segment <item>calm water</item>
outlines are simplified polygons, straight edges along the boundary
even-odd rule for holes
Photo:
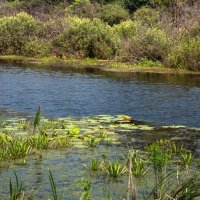
[[[200,117],[200,81],[199,76],[192,77],[184,76],[156,75],[152,76],[148,74],[128,75],[115,75],[111,73],[104,74],[75,72],[70,70],[45,68],[42,69],[30,66],[22,67],[14,65],[0,64],[0,110],[4,113],[8,110],[12,110],[30,115],[33,114],[37,106],[41,106],[43,112],[46,116],[59,117],[63,117],[68,115],[77,116],[81,116],[103,114],[126,114],[138,119],[159,124],[178,124],[199,127]]]
[[[43,112],[46,116],[55,117],[63,117],[68,115],[79,116],[103,114],[126,114],[138,119],[158,124],[180,124],[191,126],[199,127],[200,117],[200,81],[199,76],[154,75],[148,74],[125,74],[101,73],[88,69],[89,72],[77,71],[60,68],[56,70],[48,67],[42,69],[31,66],[21,67],[14,65],[0,64],[0,115],[4,115],[8,112],[14,115],[19,114],[32,115],[39,104],[42,108]],[[18,165],[13,165],[6,169],[0,169],[0,199],[8,200],[9,194],[9,182],[11,176],[14,183],[13,169],[26,187],[27,192],[34,191],[34,196],[38,199],[45,200],[51,198],[51,192],[48,175],[48,169],[52,170],[57,187],[58,194],[64,199],[69,200],[78,200],[82,192],[79,185],[75,184],[76,180],[89,175],[83,164],[89,164],[90,158],[98,158],[102,161],[102,155],[106,155],[110,159],[114,160],[122,158],[122,153],[127,154],[126,141],[120,145],[114,145],[111,147],[100,147],[92,151],[88,148],[84,149],[74,148],[69,151],[46,151],[42,152],[43,157],[31,156],[28,159],[27,165],[22,166]],[[137,131],[132,133],[128,136],[124,137],[132,146],[136,148],[147,141],[150,141],[160,137],[171,138],[178,142],[184,143],[192,149],[198,158],[200,154],[200,142],[199,131],[180,129],[173,129],[170,131],[167,129],[158,129],[155,131],[146,133]],[[98,175],[91,177],[92,183],[92,195],[95,199],[106,200],[109,192],[113,200],[118,200],[120,196],[125,194],[127,187],[127,179],[126,175],[120,182],[114,182]]]

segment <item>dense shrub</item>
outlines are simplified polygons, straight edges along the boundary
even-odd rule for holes
[[[99,6],[98,4],[93,4],[89,1],[91,0],[75,0],[67,9],[70,13],[74,14],[80,17],[93,18],[97,15],[97,11]]]
[[[172,49],[167,59],[168,62],[171,67],[179,67],[186,68],[190,70],[196,71],[200,71],[200,36],[197,37],[189,39],[191,40],[181,42],[179,45],[175,45]]]
[[[6,17],[0,18],[0,53],[3,54],[10,54],[21,55],[23,51],[23,49],[26,43],[26,41],[28,41],[30,37],[32,37],[36,35],[37,27],[39,26],[37,21],[31,16],[27,14],[22,12],[23,13],[20,13],[15,16]]]
[[[42,57],[49,56],[52,50],[52,46],[50,41],[34,39],[30,39],[30,40],[26,42],[23,50],[22,55],[26,56],[30,56],[34,57],[37,56]]]
[[[135,12],[134,11],[133,18],[136,22],[137,21],[141,22],[141,24],[149,27],[153,27],[158,25],[159,23],[159,12],[156,10],[151,8],[145,7],[143,7],[139,9]]]
[[[129,14],[121,5],[115,4],[105,4],[107,5],[103,5],[99,12],[99,18],[103,20],[103,21],[108,23],[110,25],[117,24],[128,19],[129,18]]]
[[[115,55],[116,47],[116,42],[112,34],[112,31],[110,26],[103,23],[101,20],[97,19],[89,20],[90,19],[73,18],[68,19],[70,23],[69,27],[66,28],[63,33],[61,33],[54,43],[55,47],[59,49],[58,54],[63,56],[66,57],[77,57],[75,58],[94,57],[103,59],[107,59]]]
[[[119,24],[113,26],[112,28],[114,33],[118,35],[121,39],[130,38],[134,36],[139,34],[141,32],[142,34],[145,30],[146,32],[146,27],[142,26],[140,22],[129,20],[122,22]]]
[[[145,58],[156,61],[164,61],[165,58],[169,51],[170,45],[170,40],[167,36],[162,30],[155,28],[149,28],[145,31],[143,31],[143,35],[141,32],[138,34],[132,37],[127,39],[121,40],[120,55],[120,57],[122,61],[127,61],[132,62],[142,59],[140,58]]]

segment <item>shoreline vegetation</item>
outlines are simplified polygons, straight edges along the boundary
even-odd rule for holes
[[[104,64],[108,66],[109,70],[130,70],[160,72],[174,71],[200,71],[200,12],[199,14],[200,4],[198,1],[188,0],[167,0],[163,1],[153,0],[137,0],[133,1],[127,0],[71,0],[67,1],[61,0],[6,0],[0,3],[0,55],[5,56],[9,55],[22,56],[25,61],[29,59],[24,57],[33,57],[35,62],[59,62],[95,65],[105,69]]]
[[[74,69],[92,69],[96,70],[112,72],[121,73],[142,73],[163,74],[179,74],[179,75],[183,74],[200,75],[200,72],[190,71],[185,69],[175,68],[168,68],[161,65],[160,66],[156,66],[154,62],[154,66],[150,66],[147,64],[130,64],[117,62],[114,60],[99,60],[95,59],[87,58],[81,60],[79,59],[73,59],[69,60],[65,59],[61,59],[56,57],[31,57],[19,56],[11,55],[7,55],[5,56],[0,56],[0,62],[23,64],[31,64],[32,66],[36,65],[41,67],[43,66],[60,67]]]
[[[30,121],[25,118],[1,119],[0,124],[0,148],[0,169],[2,172],[13,165],[22,166],[28,165],[30,156],[34,157],[39,160],[45,159],[45,151],[63,151],[71,155],[76,148],[93,156],[90,160],[84,160],[84,163],[79,163],[78,168],[86,173],[84,178],[73,180],[70,187],[76,187],[78,182],[78,186],[76,197],[85,200],[99,199],[98,192],[94,194],[92,190],[93,186],[93,179],[96,183],[103,181],[107,182],[117,183],[125,189],[120,195],[128,200],[134,198],[135,200],[140,199],[163,199],[167,200],[174,199],[180,200],[187,196],[187,199],[193,199],[200,196],[199,190],[200,184],[200,160],[193,156],[192,151],[184,147],[182,142],[177,143],[172,139],[163,139],[152,142],[149,141],[144,145],[137,149],[133,149],[129,139],[123,144],[123,139],[125,135],[130,136],[136,131],[142,131],[148,135],[161,128],[169,131],[179,129],[186,130],[188,127],[180,126],[171,126],[155,127],[133,120],[131,117],[123,115],[112,116],[108,115],[102,115],[78,119],[69,117],[50,120],[42,117],[40,106],[36,111],[35,115]],[[14,170],[14,180],[10,179],[9,189],[7,194],[1,194],[5,199],[8,195],[11,200],[24,199],[22,200],[35,199],[33,194],[37,193],[37,189],[27,189]],[[54,172],[49,169],[49,189],[51,187],[52,199],[56,200],[64,198],[61,192],[63,188],[57,187],[53,177]],[[110,155],[101,155],[100,149],[114,148],[123,145],[127,146],[125,152],[120,156],[112,158]],[[104,199],[112,199],[112,193]],[[194,133],[198,135],[198,130],[192,129]],[[114,196],[120,200],[120,196]],[[96,151],[95,156],[92,152]]]

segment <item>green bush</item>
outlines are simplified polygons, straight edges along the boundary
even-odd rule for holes
[[[114,33],[120,37],[121,38],[130,38],[136,35],[140,32],[143,32],[144,31],[144,27],[146,31],[146,28],[145,27],[141,26],[141,23],[130,20],[129,20],[122,22],[119,24],[113,26],[112,28]]]
[[[52,50],[52,46],[50,41],[43,40],[39,40],[34,38],[35,39],[30,39],[30,41],[27,41],[24,47],[24,49],[22,53],[22,55],[26,56],[30,56],[34,57],[37,56],[42,57],[49,56]]]
[[[98,4],[93,4],[89,1],[91,0],[76,0],[66,9],[70,12],[68,13],[74,14],[80,17],[93,18],[97,15]]]
[[[99,12],[99,18],[105,22],[106,22],[110,25],[112,26],[113,24],[117,24],[128,19],[129,18],[129,14],[127,10],[126,10],[121,6],[117,4],[107,4],[102,6]]]
[[[169,66],[174,67],[180,67],[195,71],[200,71],[200,36],[197,36],[199,37],[189,39],[188,41],[184,41],[180,43],[180,44],[173,47],[167,59]]]
[[[99,19],[93,19],[93,20],[77,18],[69,18],[69,25],[58,37],[54,42],[54,46],[59,49],[58,54],[64,57],[68,57],[83,58],[87,57],[94,58],[107,59],[115,55],[116,47],[116,41],[112,34],[112,30],[110,26],[105,24]]]
[[[0,53],[3,54],[10,54],[21,55],[24,47],[29,38],[37,35],[37,29],[39,25],[39,23],[31,16],[26,13],[22,12],[14,16],[4,17],[0,18],[0,36],[1,34],[0,41]]]
[[[165,32],[159,29],[155,28],[148,28],[146,31],[140,32],[134,36],[130,38],[121,40],[121,45],[119,53],[119,55],[122,61],[134,62],[141,59],[142,58],[146,58],[155,61],[164,61],[164,60],[167,55],[169,51],[170,45],[170,40],[165,33]]]
[[[133,18],[136,22],[137,21],[141,22],[142,25],[149,27],[154,27],[158,25],[159,23],[159,12],[156,10],[151,8],[145,7],[143,7],[139,9],[135,12],[134,13]]]

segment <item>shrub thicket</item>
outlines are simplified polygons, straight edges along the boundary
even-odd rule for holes
[[[103,21],[108,23],[108,24],[112,26],[113,24],[117,24],[128,19],[129,17],[129,15],[128,11],[127,11],[121,6],[117,4],[113,4],[114,3],[110,4],[107,4],[103,6],[102,7],[100,10],[99,14],[99,18],[103,20]]]
[[[200,71],[200,36],[199,36],[190,39],[186,41],[183,41],[179,44],[174,46],[171,51],[167,59],[168,62],[171,67],[179,67],[184,68],[195,71]]]
[[[129,0],[123,0],[119,1],[111,0],[71,0],[73,1],[58,0],[54,1],[50,0],[14,0],[6,3],[0,3],[0,55],[8,55],[12,54],[16,55],[35,56],[58,56],[64,58],[84,58],[88,57],[102,59],[116,59],[124,62],[141,63],[141,60],[147,63],[161,63],[167,66],[174,67],[183,67],[191,70],[200,71],[199,54],[200,50],[199,48],[200,28],[198,19],[199,15],[199,5],[193,1],[176,1],[140,0],[135,1]]]
[[[82,58],[87,57],[105,59],[109,59],[115,55],[116,47],[116,42],[113,36],[112,31],[110,26],[105,24],[99,19],[92,19],[94,20],[75,18],[69,18],[68,20],[70,21],[69,25],[64,31],[64,32],[59,35],[54,42],[54,44],[59,50],[59,55],[61,55],[68,58],[69,57]]]
[[[23,12],[16,15],[17,16],[4,17],[0,18],[0,53],[3,54],[11,54],[20,55],[22,54],[24,49],[23,49],[27,41],[32,37],[37,36],[36,29],[37,31],[37,26],[39,26],[38,22],[31,16],[26,13]]]

